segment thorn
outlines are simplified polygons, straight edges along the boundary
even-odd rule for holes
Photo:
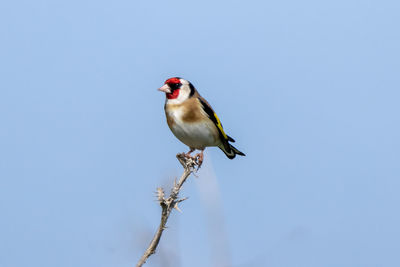
[[[181,213],[182,213],[182,212],[178,206],[178,203],[175,203],[174,208],[175,209]]]
[[[188,197],[184,197],[184,198],[177,200],[176,199],[176,203],[179,203],[184,201],[188,199]]]
[[[157,198],[159,202],[161,202],[165,200],[164,197],[165,196],[164,191],[161,187],[158,187],[157,190]]]

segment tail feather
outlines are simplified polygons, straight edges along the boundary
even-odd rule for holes
[[[235,140],[231,137],[227,135],[228,141],[233,142],[235,142]]]
[[[230,159],[236,158],[234,157],[237,155],[244,156],[246,155],[237,149],[232,145],[227,142],[225,142],[227,143],[218,147],[225,153],[225,155]]]

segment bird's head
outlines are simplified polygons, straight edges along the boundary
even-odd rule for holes
[[[163,86],[158,89],[158,90],[166,93],[166,97],[168,102],[173,102],[176,104],[182,103],[183,102],[189,98],[195,93],[195,89],[193,85],[188,81],[184,79],[178,77],[174,77],[166,80]]]

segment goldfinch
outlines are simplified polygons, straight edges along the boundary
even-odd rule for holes
[[[246,156],[228,142],[235,142],[234,139],[227,135],[224,131],[221,123],[218,117],[209,104],[198,92],[190,82],[184,79],[178,77],[174,77],[166,80],[163,86],[158,90],[166,93],[166,99],[164,108],[168,126],[176,137],[190,148],[189,152],[184,155],[191,157],[190,154],[196,149],[202,151],[194,157],[201,166],[203,159],[203,152],[206,147],[216,146],[220,148],[229,159],[233,159],[237,155]]]

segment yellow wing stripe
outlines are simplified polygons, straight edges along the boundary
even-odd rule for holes
[[[214,115],[215,119],[216,117],[217,122],[217,126],[221,132],[222,134],[225,139],[229,139],[228,138],[224,131],[221,123],[217,115],[216,114],[215,112]]]

